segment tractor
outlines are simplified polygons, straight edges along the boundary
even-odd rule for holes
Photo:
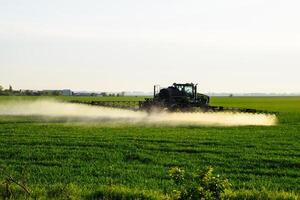
[[[150,111],[154,109],[166,109],[169,111],[189,111],[198,108],[206,112],[209,108],[209,100],[210,100],[209,96],[203,94],[197,93],[197,84],[189,83],[183,84],[173,83],[173,85],[166,88],[160,89],[159,85],[154,85],[153,98],[146,98],[140,105],[140,109]]]

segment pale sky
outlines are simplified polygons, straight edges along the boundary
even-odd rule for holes
[[[0,0],[0,84],[6,87],[10,84],[17,89],[61,89],[105,91],[151,91],[154,84],[166,86],[176,82],[198,82],[201,92],[300,92],[300,2],[296,0],[212,0],[208,1],[194,0],[65,0]]]

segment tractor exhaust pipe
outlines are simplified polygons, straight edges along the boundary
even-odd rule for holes
[[[198,99],[197,98],[197,85],[199,84],[195,84],[194,91],[194,100]]]

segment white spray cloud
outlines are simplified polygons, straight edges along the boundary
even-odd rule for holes
[[[49,117],[63,117],[71,120],[75,118],[84,122],[89,121],[103,123],[106,121],[117,123],[125,122],[131,124],[145,123],[145,124],[174,126],[183,125],[215,126],[237,126],[256,125],[267,126],[276,125],[277,119],[275,115],[267,114],[236,113],[223,112],[217,113],[210,112],[204,113],[195,112],[197,113],[183,113],[177,112],[173,113],[163,112],[149,113],[141,111],[133,111],[129,110],[94,106],[46,100],[40,100],[38,101],[10,102],[0,104],[0,115],[7,115],[26,116],[33,115]]]

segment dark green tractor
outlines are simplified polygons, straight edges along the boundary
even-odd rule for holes
[[[154,98],[148,98],[143,102],[141,103],[140,108],[146,110],[151,110],[155,108],[162,109],[166,109],[170,111],[177,111],[175,110],[184,111],[188,111],[193,109],[198,108],[205,111],[209,108],[209,96],[203,94],[197,93],[197,84],[189,83],[184,84],[180,84],[174,83],[173,85],[166,88],[161,89],[157,86],[154,86]]]

